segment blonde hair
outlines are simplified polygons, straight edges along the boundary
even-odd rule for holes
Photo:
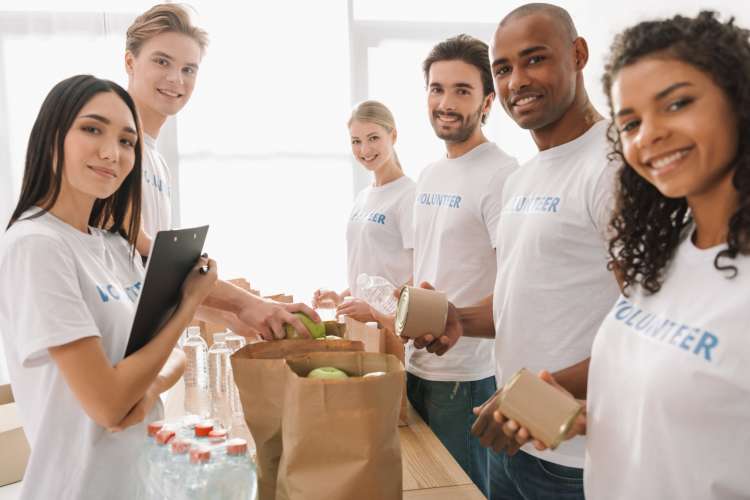
[[[390,110],[381,102],[373,100],[367,100],[360,103],[354,108],[348,121],[346,126],[350,127],[353,121],[357,121],[376,124],[385,129],[389,134],[396,130],[395,120]],[[403,171],[397,154],[394,149],[394,157],[396,165]]]
[[[159,34],[171,32],[180,33],[191,37],[200,47],[202,54],[208,45],[208,36],[207,32],[195,26],[191,22],[190,16],[186,8],[179,4],[158,4],[136,18],[127,31],[126,38],[126,49],[137,56],[145,42]]]

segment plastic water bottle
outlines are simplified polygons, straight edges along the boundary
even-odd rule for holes
[[[222,428],[229,428],[231,425],[232,414],[231,403],[232,394],[235,387],[232,375],[232,370],[230,360],[232,352],[225,342],[225,333],[216,333],[214,336],[214,343],[210,348],[208,352],[209,368],[209,384],[211,399],[211,416]]]
[[[183,488],[186,498],[194,499],[207,500],[211,498],[211,494],[215,494],[212,490],[211,477],[214,466],[212,462],[212,452],[210,448],[206,446],[199,445],[192,448],[189,452],[189,462],[186,471]]]
[[[156,442],[156,434],[161,430],[164,425],[164,421],[155,421],[147,424],[147,436],[145,444],[138,458],[137,467],[138,474],[141,480],[136,493],[136,500],[149,500],[153,498],[157,495],[155,485],[151,484],[152,479],[151,472],[151,460],[156,455],[158,446]]]
[[[227,330],[226,333],[225,342],[232,352],[233,353],[244,347],[246,344],[246,340],[244,336],[238,335],[231,330]]]
[[[149,490],[154,494],[156,498],[164,497],[167,485],[164,473],[170,460],[170,456],[171,442],[175,440],[176,432],[175,426],[169,425],[165,425],[155,434],[154,439],[156,446],[150,448],[148,455],[148,462],[147,481],[149,485]]]
[[[244,422],[244,414],[239,395],[238,389],[234,383],[231,392],[230,405],[232,412],[232,422],[231,427],[234,428],[238,422]],[[235,334],[232,330],[228,330],[224,341],[233,353],[244,347],[246,345],[246,341],[245,337]]]
[[[210,414],[207,356],[207,344],[200,336],[200,328],[191,326],[187,330],[187,338],[182,348],[186,356],[186,368],[184,373],[185,395],[184,409],[186,413],[198,415],[205,418]]]
[[[222,484],[224,485],[222,499],[227,500],[247,500],[255,498],[257,485],[256,480],[256,469],[248,454],[248,445],[247,440],[236,438],[226,442],[226,454],[222,464],[223,474],[223,479]]]
[[[190,439],[176,438],[170,444],[171,453],[165,460],[164,466],[162,470],[164,488],[163,493],[163,498],[175,499],[179,498],[183,489],[182,484],[188,472],[189,452],[194,443]]]
[[[397,301],[394,295],[396,288],[384,278],[379,276],[372,276],[362,273],[357,277],[356,284],[357,297],[362,298],[372,307],[384,314],[389,315],[395,314],[397,306]]]

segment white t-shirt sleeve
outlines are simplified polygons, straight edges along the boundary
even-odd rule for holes
[[[399,229],[400,231],[404,249],[414,249],[414,214],[415,188],[411,187],[403,197],[399,205]]]
[[[27,367],[40,365],[49,361],[47,349],[66,344],[85,337],[101,336],[83,298],[79,284],[76,266],[71,249],[54,237],[42,235],[29,235],[19,240],[8,250],[0,272],[4,273],[1,294],[11,315],[12,332],[8,332],[7,338],[15,338],[15,346],[20,362]]]
[[[502,193],[505,181],[508,175],[506,170],[502,169],[494,175],[490,181],[486,195],[482,198],[480,206],[481,214],[493,248],[497,247],[497,226],[502,210]]]

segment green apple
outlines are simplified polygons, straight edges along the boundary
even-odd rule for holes
[[[312,370],[307,376],[307,378],[318,379],[329,379],[338,380],[350,378],[349,377],[346,372],[337,368],[333,367],[320,367]]]
[[[310,333],[314,339],[324,338],[326,334],[325,326],[322,322],[316,323],[305,314],[300,312],[292,313],[299,318]],[[291,324],[286,323],[285,325],[286,339],[298,339],[303,338]]]

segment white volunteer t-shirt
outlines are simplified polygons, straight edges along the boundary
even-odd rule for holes
[[[412,277],[413,255],[413,211],[415,191],[415,182],[407,176],[403,176],[382,186],[370,186],[361,191],[356,197],[347,227],[347,246],[348,284],[352,294],[357,295],[356,280],[360,273],[384,277],[397,288],[407,282]]]
[[[696,248],[689,238],[684,238],[667,270],[661,290],[655,294],[646,294],[641,287],[634,287],[628,298],[620,297],[604,321],[594,343],[588,388],[588,440],[584,476],[586,498],[613,500],[643,499],[720,500],[750,498],[750,293],[750,257],[744,256],[719,262],[737,266],[738,274],[733,280],[714,268],[714,257],[724,246],[703,250]]]
[[[414,283],[429,282],[437,289],[446,292],[449,300],[458,307],[472,306],[492,294],[496,270],[496,228],[501,209],[501,195],[505,181],[518,165],[516,161],[491,142],[485,142],[458,158],[440,160],[427,166],[421,174],[417,186],[415,207]],[[416,350],[410,343],[407,349],[408,371],[424,379],[435,381],[475,381],[494,375],[493,340],[464,337],[443,356],[436,356],[424,350]]]
[[[496,332],[496,352],[498,385],[504,384],[518,369],[525,367],[535,373],[544,368],[553,372],[573,365],[589,357],[595,334],[619,292],[613,273],[607,270],[607,228],[611,214],[616,166],[607,162],[606,121],[600,121],[575,140],[539,153],[507,180],[503,195],[503,209],[498,226],[497,273],[493,303]],[[522,450],[542,459],[572,467],[582,467],[585,447],[584,437],[563,443],[556,451],[539,452],[528,444]]]
[[[157,231],[172,229],[171,189],[171,181],[169,169],[162,155],[158,152],[156,140],[145,133],[143,137],[142,184],[142,215],[143,229],[151,238],[155,238]]]
[[[20,415],[32,450],[21,490],[21,499],[132,499],[137,481],[135,465],[146,435],[146,424],[163,416],[162,406],[158,401],[146,421],[118,433],[110,433],[89,418],[65,381],[57,366],[48,354],[48,349],[87,337],[100,336],[104,351],[113,365],[121,361],[124,355],[145,272],[138,254],[131,258],[129,245],[122,237],[93,228],[86,235],[48,213],[35,219],[16,222],[0,239],[0,324],[11,382]],[[34,209],[23,216],[39,211]]]

